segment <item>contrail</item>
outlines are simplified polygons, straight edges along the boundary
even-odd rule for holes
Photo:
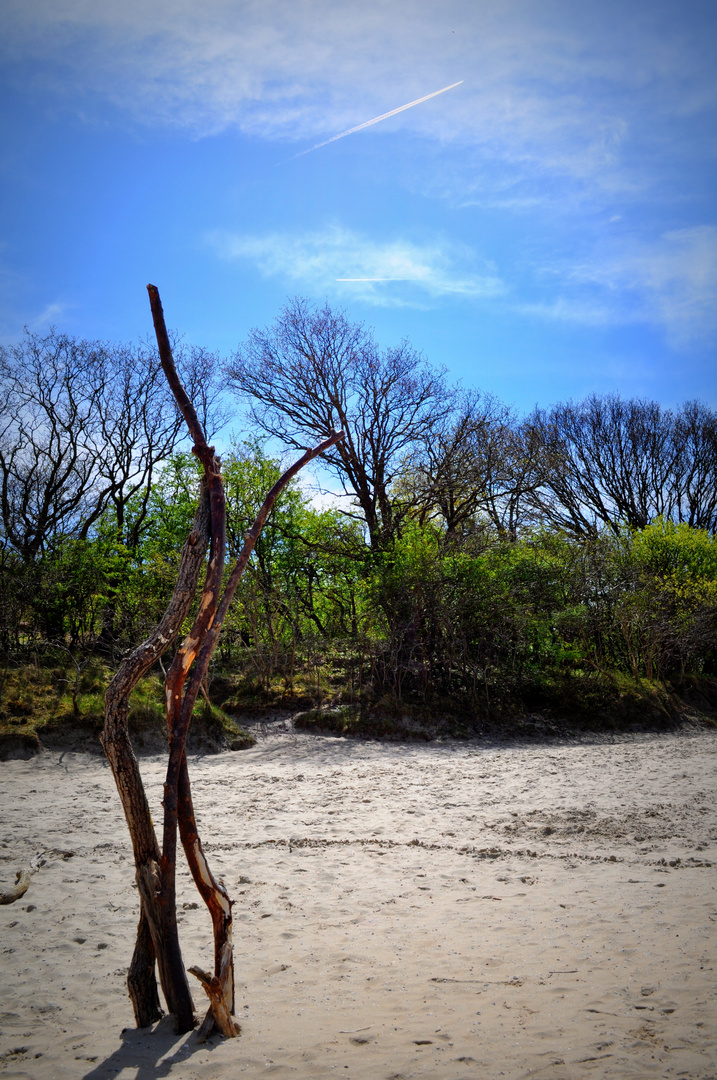
[[[461,80],[455,83],[374,118],[360,124],[295,155],[290,160],[297,158],[359,131],[437,96],[461,84],[465,80]]]

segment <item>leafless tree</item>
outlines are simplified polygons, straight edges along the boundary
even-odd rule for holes
[[[533,447],[530,442],[531,433],[516,419],[514,412],[491,395],[474,390],[457,396],[454,409],[435,424],[429,438],[416,447],[407,459],[400,489],[403,496],[414,503],[421,522],[436,516],[442,521],[448,541],[487,524],[514,539],[520,526],[527,521],[526,496],[535,490],[542,478],[540,447]]]
[[[325,460],[341,481],[345,493],[355,497],[374,549],[382,549],[400,527],[404,511],[391,497],[391,488],[405,455],[417,445],[426,441],[452,408],[452,398],[441,372],[434,369],[406,342],[381,353],[368,330],[325,305],[316,309],[306,299],[296,298],[286,305],[273,325],[264,330],[254,329],[229,366],[229,381],[239,395],[253,403],[252,418],[260,430],[297,448],[340,427],[347,435]]]
[[[124,530],[127,504],[139,494],[142,502],[131,524],[135,535],[140,528],[156,466],[172,454],[180,438],[184,438],[183,420],[168,389],[156,355],[148,349],[79,340],[52,330],[45,336],[27,333],[19,345],[0,348],[0,387],[6,403],[0,424],[0,504],[4,542],[30,564],[57,534],[84,538],[109,507],[113,510],[119,538],[130,546],[138,539]],[[205,414],[215,398],[217,358],[200,349],[179,349],[178,367],[196,401],[203,401]]]
[[[678,447],[676,485],[677,519],[697,528],[705,529],[713,533],[717,531],[717,412],[695,400],[684,404],[675,417],[675,440]]]
[[[5,399],[0,430],[0,464],[2,523],[5,543],[19,553],[24,562],[31,562],[46,543],[47,538],[58,532],[85,534],[103,510],[110,486],[99,487],[95,449],[99,385],[88,377],[88,371],[107,362],[96,343],[80,342],[52,332],[44,338],[31,334],[17,347],[0,349],[0,383]]]
[[[155,350],[141,348],[115,348],[109,355],[109,366],[104,366],[93,375],[99,384],[96,450],[97,473],[101,489],[108,490],[107,506],[111,509],[119,539],[130,549],[136,548],[147,511],[151,486],[158,465],[169,458],[185,435],[183,418],[171,396]],[[209,424],[221,424],[223,415],[217,405],[218,389],[216,378],[219,358],[203,349],[183,346],[182,342],[173,342],[173,353],[177,369],[204,427],[212,434]],[[127,506],[137,497],[138,501],[129,524],[126,519]]]
[[[580,403],[570,402],[558,405],[547,411],[537,409],[530,419],[534,440],[542,446],[548,462],[543,486],[536,499],[536,507],[550,524],[578,534],[590,534],[603,524],[618,534],[621,527],[643,528],[657,517],[673,518],[679,506],[676,479],[679,472],[680,448],[672,413],[656,403],[642,400],[623,400],[616,395],[592,396]]]

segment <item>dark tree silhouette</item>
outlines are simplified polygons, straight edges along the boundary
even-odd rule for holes
[[[547,523],[581,535],[594,533],[603,525],[618,535],[623,526],[641,530],[659,517],[714,531],[717,525],[717,413],[698,402],[685,403],[677,412],[662,408],[658,403],[639,399],[623,400],[618,395],[592,396],[581,402],[567,402],[546,410],[536,410],[528,425],[545,457],[544,478],[535,500],[536,511]]]

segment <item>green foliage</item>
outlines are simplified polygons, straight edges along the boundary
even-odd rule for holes
[[[532,704],[556,713],[563,706],[592,716],[627,714],[633,698],[657,715],[665,703],[647,685],[714,675],[717,668],[717,540],[711,533],[661,520],[641,530],[613,530],[578,538],[554,528],[525,531],[517,541],[485,527],[457,539],[436,523],[411,521],[379,553],[371,550],[355,522],[335,509],[318,509],[296,480],[283,492],[267,522],[237,592],[214,662],[214,705],[205,706],[204,724],[226,725],[227,718],[211,712],[219,702],[229,709],[287,704],[316,706],[332,731],[379,733],[379,713],[395,720],[447,711],[465,717],[501,717]],[[8,655],[55,652],[57,673],[52,708],[49,687],[17,688],[4,699],[15,720],[39,710],[42,717],[101,716],[101,656],[110,659],[139,642],[158,622],[174,587],[179,557],[197,506],[199,470],[191,455],[175,455],[158,474],[147,498],[129,499],[121,537],[114,517],[103,515],[88,538],[54,536],[30,567],[2,550],[3,645]],[[224,459],[228,517],[228,572],[261,503],[281,472],[281,463],[256,442],[236,444]],[[154,675],[133,698],[132,723],[161,730],[163,711],[160,683]]]
[[[103,723],[104,693],[113,674],[109,666],[99,659],[90,657],[80,660],[58,647],[48,647],[36,656],[34,663],[4,668],[0,685],[0,739],[14,735],[37,736],[49,745],[60,744],[75,737],[79,729],[88,739],[87,747],[99,750],[98,736]],[[137,685],[130,698],[129,729],[136,747],[152,750],[162,749],[166,743],[163,680],[157,672],[146,675]],[[195,705],[190,748],[214,748],[228,744],[236,748],[252,745],[254,740],[222,709],[202,698]]]
[[[324,639],[357,635],[363,615],[358,587],[365,555],[359,530],[334,509],[316,510],[296,480],[282,492],[256,544],[254,554],[243,577],[220,646],[223,663],[238,661],[254,673],[258,689],[267,691],[273,677],[279,672],[288,690],[293,686],[297,649],[318,635]],[[267,457],[259,443],[241,443],[225,458],[224,470],[227,499],[228,547],[234,559],[242,549],[243,539],[267,493],[282,472],[279,460]]]
[[[376,687],[406,700],[437,703],[442,700],[490,713],[513,707],[537,683],[589,680],[607,672],[630,674],[633,680],[683,678],[689,673],[709,674],[715,670],[717,631],[717,542],[708,534],[683,525],[658,522],[643,530],[601,535],[580,541],[557,531],[539,530],[514,543],[495,535],[478,554],[443,546],[435,527],[412,525],[384,558],[374,582],[374,602],[381,601],[385,614],[385,630],[377,646]]]

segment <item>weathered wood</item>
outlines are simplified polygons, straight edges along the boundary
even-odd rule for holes
[[[0,890],[0,905],[11,904],[23,896],[28,890],[32,877],[45,862],[47,857],[53,856],[67,859],[74,856],[76,852],[60,849],[47,849],[34,856],[29,865],[16,871],[16,880],[14,885],[6,890]]]
[[[236,1037],[240,1032],[240,1026],[233,1020],[231,1011],[227,1006],[225,995],[225,987],[224,972],[231,964],[231,944],[226,944],[224,951],[224,955],[219,975],[210,975],[197,966],[193,966],[188,970],[200,980],[210,1001],[210,1010],[214,1024],[220,1032],[229,1038]],[[203,1039],[207,1037],[211,1029],[207,1017],[203,1023],[197,1038]]]
[[[183,753],[178,774],[179,828],[186,857],[196,885],[208,908],[213,922],[215,953],[215,976],[219,981],[213,985],[215,994],[222,993],[224,1006],[231,1014],[234,1010],[234,966],[233,962],[231,901],[225,889],[212,875],[202,849],[196,826],[185,754]],[[311,460],[328,449],[343,437],[343,432],[335,432],[318,446],[309,450],[282,475],[267,495],[252,527],[246,535],[242,551],[230,575],[212,622],[205,633],[204,640],[186,692],[193,705],[205,674],[225,617],[229,609],[238,584],[266,519],[280,493],[295,475]],[[182,709],[180,725],[188,724],[190,715]],[[208,1016],[202,1026],[203,1032],[209,1020]],[[194,627],[189,637],[194,639]],[[212,1005],[212,1016],[216,1012]]]
[[[223,883],[214,878],[206,859],[197,830],[185,756],[179,779],[179,829],[185,855],[196,886],[209,911],[212,920],[215,958],[215,974],[219,979],[225,1007],[230,1014],[234,1014],[234,971],[232,933],[232,902]]]
[[[149,1027],[164,1015],[160,1004],[155,975],[156,956],[148,921],[143,905],[141,907],[135,947],[127,977],[127,984],[134,1011],[137,1028]]]
[[[148,286],[152,312],[162,366],[194,441],[193,451],[203,463],[211,501],[211,543],[209,563],[199,608],[190,632],[178,650],[165,680],[167,719],[170,740],[168,768],[164,788],[164,814],[161,874],[163,891],[168,904],[175,904],[177,828],[179,828],[186,857],[198,889],[209,909],[213,924],[215,951],[215,977],[219,978],[225,1007],[231,1013],[234,1008],[234,984],[231,936],[231,902],[226,891],[211,874],[198,836],[192,803],[185,751],[187,734],[197,696],[203,684],[218,637],[238,584],[266,519],[281,491],[307,463],[343,438],[343,432],[335,432],[317,447],[309,450],[281,476],[268,494],[246,539],[241,553],[219,600],[224,571],[226,514],[219,459],[208,445],[201,425],[177,375],[158,291],[155,286]]]
[[[214,620],[224,571],[226,551],[226,507],[219,458],[208,444],[195,410],[178,377],[165,324],[161,302],[156,287],[148,285],[148,290],[162,367],[194,441],[193,451],[204,465],[204,477],[210,500],[210,550],[206,574],[199,605],[191,630],[178,649],[165,679],[165,698],[169,745],[169,757],[164,787],[162,849],[160,865],[161,891],[161,906],[164,916],[165,949],[170,963],[185,978],[176,932],[176,865],[178,824],[179,780],[182,769],[186,773],[186,739],[198,692],[208,667],[209,657],[202,668],[196,661],[198,652]]]
[[[128,989],[138,1023],[141,1017],[144,1026],[157,1010],[157,992],[152,969],[167,932],[160,934],[157,928],[167,921],[158,908],[157,890],[142,889],[140,879],[146,880],[148,870],[160,862],[161,854],[139,768],[130,741],[128,729],[129,696],[139,680],[175,640],[191,608],[209,540],[209,498],[206,484],[202,484],[199,505],[192,529],[182,552],[176,584],[167,609],[154,632],[124,660],[105,694],[105,720],[101,742],[112,770],[125,815],[132,843],[138,882],[146,922],[140,921],[137,944],[128,982]],[[171,969],[162,961],[159,965],[160,980],[169,1011],[184,1024],[193,1024],[193,1004],[185,974],[177,989]],[[152,938],[152,951],[148,952],[144,936],[147,930]]]
[[[29,866],[16,871],[16,883],[7,890],[0,890],[0,904],[4,905],[13,903],[24,895],[28,888],[34,871]]]
[[[168,608],[155,632],[124,661],[106,692],[105,723],[101,739],[117,785],[132,841],[141,908],[136,946],[127,981],[138,1026],[151,1024],[160,1013],[154,969],[156,965],[169,1011],[174,1015],[178,1033],[194,1026],[194,1009],[180,950],[176,914],[176,861],[178,832],[193,876],[212,918],[215,950],[215,975],[208,975],[197,968],[189,969],[200,978],[210,999],[210,1008],[201,1029],[204,1038],[215,1024],[229,1038],[240,1030],[231,1018],[234,1008],[234,978],[231,901],[225,888],[211,873],[197,831],[186,759],[186,741],[193,710],[224,620],[241,577],[265,520],[281,491],[306,464],[345,436],[337,431],[287,469],[267,495],[222,593],[226,547],[226,508],[219,458],[208,444],[202,426],[177,374],[157,288],[151,284],[148,289],[162,368],[194,442],[193,451],[204,466],[199,509],[182,555],[177,583]],[[161,850],[127,728],[130,692],[176,637],[193,601],[208,544],[209,557],[199,605],[190,631],[177,650],[165,678],[165,702],[169,744],[169,755],[164,788],[162,841]]]

